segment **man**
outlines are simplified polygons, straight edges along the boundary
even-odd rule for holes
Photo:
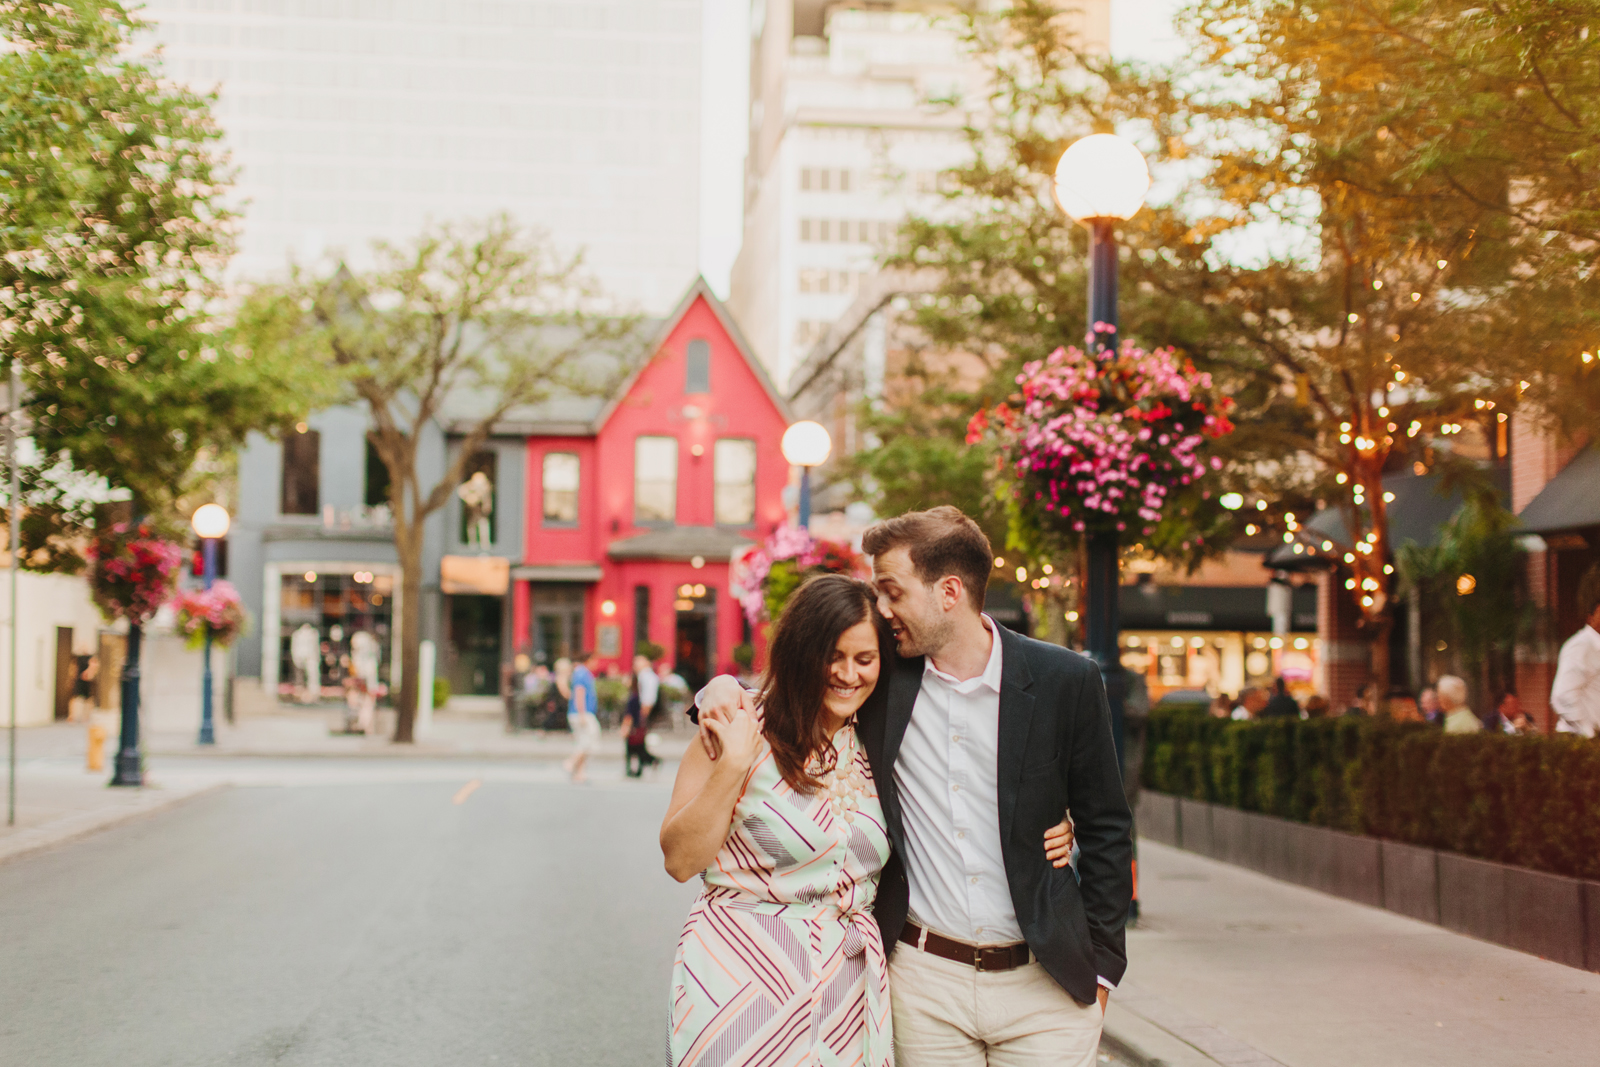
[[[1286,718],[1299,718],[1301,713],[1300,706],[1288,692],[1285,678],[1279,676],[1275,681],[1272,694],[1264,703],[1255,717],[1259,719]]]
[[[1454,675],[1444,675],[1437,681],[1436,689],[1441,711],[1444,716],[1444,733],[1477,733],[1483,730],[1483,723],[1467,704],[1468,690],[1464,680]]]
[[[880,611],[892,628],[899,653],[859,717],[859,732],[874,773],[894,849],[873,907],[889,958],[896,1050],[900,1065],[1094,1065],[1107,996],[1126,970],[1124,931],[1131,895],[1131,817],[1120,780],[1104,686],[1093,662],[1073,652],[1006,631],[980,612],[994,553],[974,521],[950,506],[880,522],[867,531],[862,547],[872,557]],[[1070,808],[1080,851],[1077,873],[1052,866],[1042,842],[1045,832]],[[732,678],[718,678],[702,696],[705,715],[730,715],[740,696]]]
[[[1549,703],[1558,717],[1556,731],[1576,733],[1592,739],[1600,730],[1600,566],[1589,570],[1579,585],[1579,599],[1586,616],[1586,623],[1562,645]]]
[[[1431,725],[1442,725],[1443,719],[1436,690],[1432,687],[1425,687],[1418,696],[1418,708],[1425,721]]]
[[[601,738],[601,730],[597,716],[596,681],[593,672],[598,660],[596,652],[587,651],[579,654],[571,676],[568,721],[574,740],[574,753],[562,764],[574,782],[581,783],[586,781],[586,763],[590,754],[598,748]]]

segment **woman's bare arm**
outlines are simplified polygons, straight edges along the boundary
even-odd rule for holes
[[[714,763],[699,746],[690,744],[680,764],[668,810],[659,838],[668,873],[681,883],[707,869],[726,840],[735,809],[757,749],[760,729],[748,715],[738,714],[732,722],[717,721],[713,727],[723,755]]]

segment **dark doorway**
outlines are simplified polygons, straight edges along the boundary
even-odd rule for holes
[[[70,704],[76,679],[76,662],[73,652],[73,629],[69,627],[56,627],[54,715],[55,721],[64,721],[70,717]]]
[[[531,588],[534,652],[535,662],[552,667],[558,658],[571,657],[583,650],[585,585],[576,583],[534,583]]]
[[[477,695],[494,695],[500,691],[500,669],[503,598],[498,596],[472,595],[451,595],[449,607],[447,640],[449,657],[446,673],[454,693]]]
[[[691,692],[696,691],[708,681],[715,667],[717,651],[715,646],[717,590],[703,586],[684,586],[679,588],[673,650],[675,670],[690,687]]]
[[[675,656],[675,670],[686,682],[691,692],[696,692],[709,681],[708,666],[708,617],[686,614],[679,614],[676,623]]]

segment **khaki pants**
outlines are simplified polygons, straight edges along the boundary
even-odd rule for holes
[[[1097,1002],[1080,1006],[1035,962],[1011,971],[981,972],[974,967],[933,956],[904,943],[896,945],[888,969],[898,1067],[1094,1067],[1104,1015]]]

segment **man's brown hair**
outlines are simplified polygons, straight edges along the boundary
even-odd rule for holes
[[[862,548],[868,555],[877,556],[900,547],[906,547],[916,576],[926,584],[931,585],[952,574],[960,579],[975,610],[983,610],[988,579],[994,558],[989,540],[976,523],[956,507],[945,505],[922,511],[912,512],[876,523],[864,533]]]

